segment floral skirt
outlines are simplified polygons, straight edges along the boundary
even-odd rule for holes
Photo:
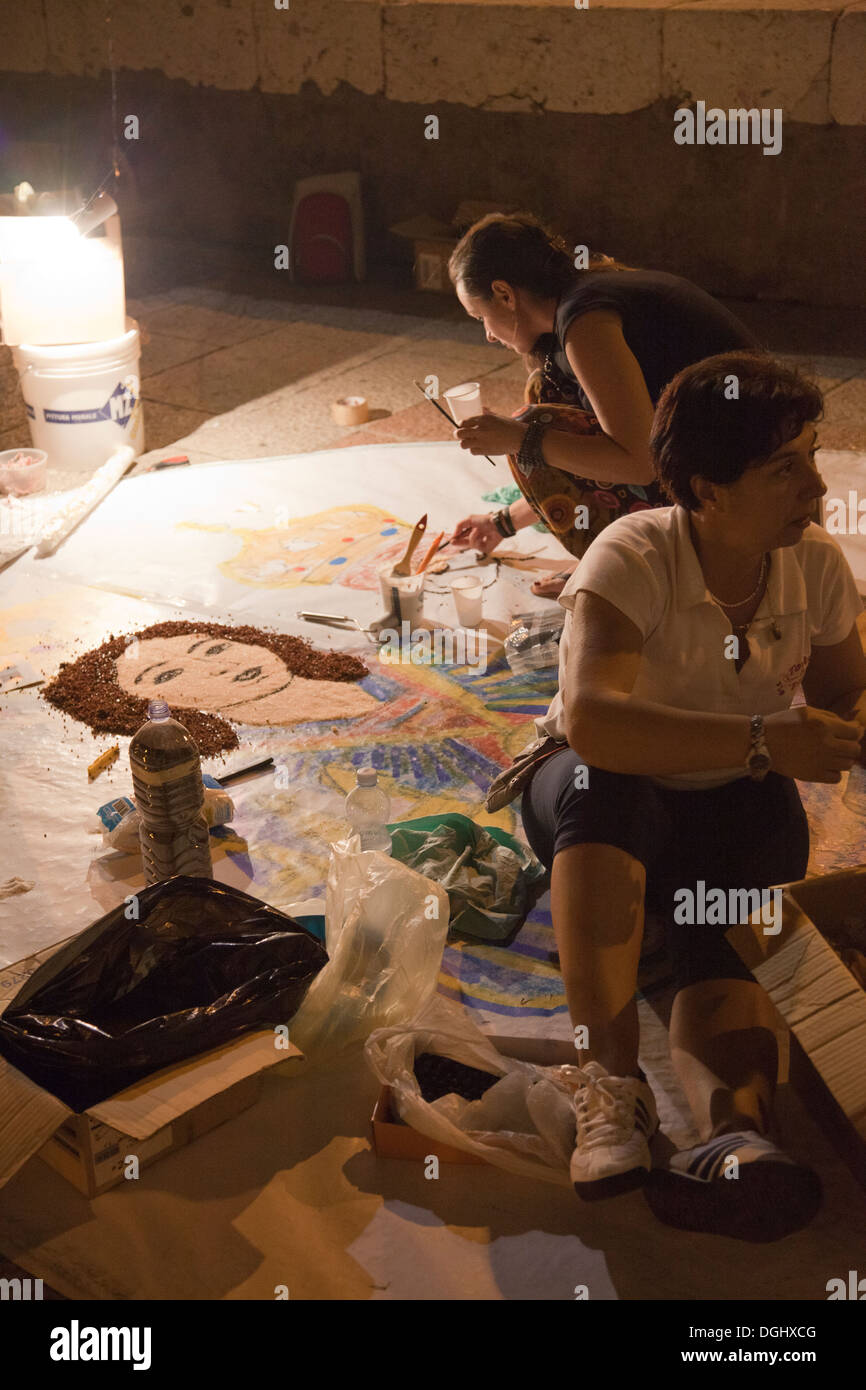
[[[591,542],[610,522],[631,512],[671,505],[656,481],[644,485],[602,482],[578,476],[547,464],[538,464],[523,470],[516,455],[508,455],[514,482],[540,518],[574,558],[581,558]],[[600,435],[603,431],[597,419],[589,412],[575,405],[552,401],[526,404],[514,413],[514,418],[525,424],[537,419],[558,431],[580,435]],[[527,400],[538,401],[538,378],[534,372],[527,383]]]

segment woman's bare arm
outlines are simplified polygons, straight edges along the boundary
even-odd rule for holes
[[[803,680],[804,693],[810,706],[831,711],[846,720],[856,721],[866,730],[866,658],[857,626],[855,623],[847,637],[840,643],[829,646],[813,646],[808,667]],[[866,740],[864,746],[861,761],[866,760]]]
[[[568,744],[589,764],[606,770],[634,775],[665,776],[694,772],[707,772],[745,766],[751,745],[749,717],[682,710],[632,697],[644,642],[637,627],[611,603],[585,590],[576,594],[572,640],[563,694]],[[838,713],[802,706],[773,713],[764,717],[764,732],[773,770],[784,776],[826,783],[839,783],[843,771],[862,758],[863,726],[856,717],[845,720]]]
[[[644,641],[637,626],[609,601],[587,591],[579,591],[575,601],[572,636],[563,694],[568,743],[589,764],[609,771],[640,775],[667,775],[745,766],[750,747],[750,720],[745,716],[684,711],[632,698]]]
[[[585,393],[604,432],[603,436],[574,436],[551,429],[544,434],[542,447],[546,461],[551,465],[581,476],[617,482],[647,485],[654,477],[649,455],[649,441],[653,415],[653,407],[641,368],[625,340],[619,315],[607,310],[597,310],[582,316],[571,325],[565,342],[566,354],[571,368]]]

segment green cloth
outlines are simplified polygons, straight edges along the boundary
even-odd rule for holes
[[[482,500],[497,504],[501,507],[507,506],[520,499],[523,495],[518,487],[514,484],[504,485],[493,492],[482,494]],[[549,529],[544,523],[534,523],[533,529],[540,532],[549,533]]]
[[[489,941],[505,941],[515,934],[543,889],[546,871],[530,850],[498,827],[482,827],[462,814],[455,813],[396,823],[388,827],[392,837],[392,857],[442,885],[449,897],[451,933]]]

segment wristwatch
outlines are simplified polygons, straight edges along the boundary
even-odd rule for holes
[[[764,735],[764,720],[762,715],[752,715],[750,721],[750,750],[746,762],[746,767],[752,780],[762,781],[771,767],[771,759]]]

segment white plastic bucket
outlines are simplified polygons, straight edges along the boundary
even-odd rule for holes
[[[127,330],[121,337],[90,343],[43,346],[24,344],[11,348],[18,373],[34,446],[48,453],[50,468],[89,475],[120,446],[131,446],[136,457],[145,451],[139,369],[140,337],[136,321],[126,318]]]

